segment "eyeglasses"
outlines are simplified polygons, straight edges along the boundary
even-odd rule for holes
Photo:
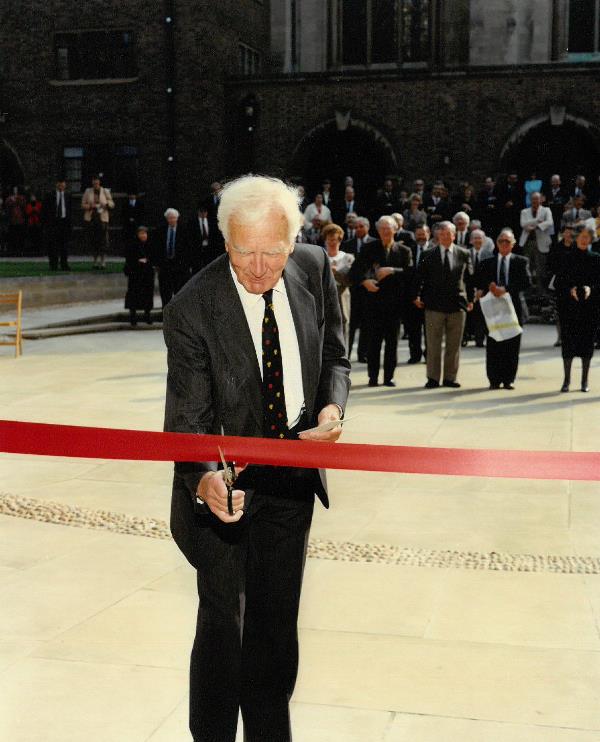
[[[499,244],[500,243],[512,243],[512,241],[510,239],[506,238],[502,238],[497,240]]]

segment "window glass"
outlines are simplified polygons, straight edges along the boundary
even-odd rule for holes
[[[56,78],[62,80],[97,79],[111,79],[132,77],[136,75],[134,35],[129,31],[101,30],[103,31],[83,31],[55,34]]]
[[[367,63],[367,0],[343,0],[342,7],[342,62],[346,65],[363,65]]]
[[[569,4],[569,37],[568,50],[570,54],[576,54],[587,53],[597,51],[594,47],[595,31],[595,25],[598,21],[596,8],[597,4],[597,0],[571,0]]]
[[[386,63],[398,61],[397,36],[396,0],[372,0],[371,31],[371,62],[376,63]]]

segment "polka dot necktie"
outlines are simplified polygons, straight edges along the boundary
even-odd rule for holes
[[[278,329],[274,313],[273,296],[273,289],[263,294],[265,305],[262,332],[263,400],[264,416],[264,437],[285,439],[289,435],[283,378],[283,368]]]

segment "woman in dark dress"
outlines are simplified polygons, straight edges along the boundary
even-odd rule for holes
[[[124,272],[128,277],[128,285],[125,300],[125,308],[129,309],[131,326],[136,326],[137,322],[136,312],[140,309],[144,311],[145,321],[149,324],[153,324],[150,313],[153,307],[154,287],[154,270],[151,259],[150,246],[148,239],[148,228],[141,226],[137,228],[135,237],[126,248],[126,259]]]
[[[576,229],[576,240],[574,249],[564,259],[562,276],[557,275],[555,286],[560,297],[559,301],[564,307],[561,319],[562,341],[562,353],[564,368],[564,379],[561,392],[569,392],[572,359],[581,356],[582,366],[581,391],[588,392],[588,376],[599,319],[598,313],[600,293],[600,256],[589,250],[594,236],[593,231],[583,225]]]
[[[562,345],[561,336],[561,319],[565,314],[568,301],[568,295],[558,289],[557,284],[565,271],[565,263],[575,246],[573,231],[571,226],[566,226],[563,231],[561,240],[556,245],[551,247],[548,255],[547,264],[547,274],[550,278],[549,287],[552,291],[551,302],[555,310],[556,316],[557,339],[553,346],[558,347]]]

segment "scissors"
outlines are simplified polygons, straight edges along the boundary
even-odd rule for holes
[[[235,469],[235,464],[234,462],[230,464],[226,461],[223,451],[219,445],[218,449],[223,467],[223,477],[227,490],[227,501],[228,513],[232,516],[234,515],[233,504],[233,486],[236,480]]]

